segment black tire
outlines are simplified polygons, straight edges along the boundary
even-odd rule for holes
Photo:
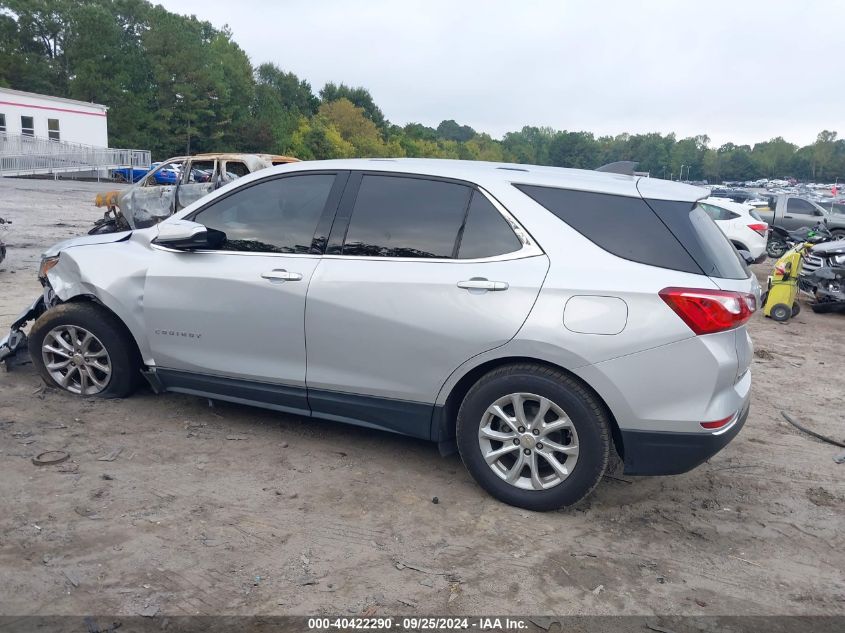
[[[826,303],[811,303],[811,308],[814,313],[821,314],[826,314],[832,312],[833,309],[832,306]]]
[[[765,307],[768,297],[769,293],[768,289],[762,293],[760,301],[760,307]]]
[[[795,317],[800,313],[801,309],[800,305],[797,301],[793,303],[791,310],[791,317]]]
[[[477,483],[495,498],[507,504],[535,511],[550,511],[575,504],[587,496],[598,484],[607,467],[611,449],[610,421],[609,414],[601,401],[581,383],[559,370],[532,363],[502,366],[483,376],[467,393],[460,407],[457,422],[457,443],[462,460]],[[479,441],[479,431],[485,412],[497,400],[513,393],[528,393],[547,398],[567,414],[577,434],[579,450],[577,461],[570,474],[554,487],[542,490],[523,489],[506,482],[485,461]]]
[[[105,221],[98,221],[93,228],[88,231],[88,235],[93,235],[106,234],[118,232],[122,229],[117,226],[117,222],[113,219]]]
[[[770,311],[770,317],[774,320],[780,322],[786,322],[792,317],[792,308],[786,304],[780,303],[773,306]]]
[[[42,350],[45,339],[52,330],[60,326],[76,326],[91,333],[108,353],[111,371],[104,388],[99,392],[84,395],[106,398],[116,398],[128,396],[136,389],[141,379],[140,369],[141,365],[139,355],[130,334],[119,320],[106,310],[91,302],[60,304],[46,311],[35,322],[30,331],[28,345],[31,358],[43,380],[50,386],[73,393],[57,381],[47,368]]]
[[[768,240],[766,247],[766,252],[769,257],[775,259],[779,258],[788,250],[788,246],[785,242],[778,240]]]

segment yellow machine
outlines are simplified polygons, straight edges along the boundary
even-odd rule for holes
[[[763,301],[764,305],[763,309],[764,315],[780,322],[784,322],[797,315],[800,311],[800,305],[797,301],[798,289],[798,278],[800,274],[802,262],[805,255],[814,244],[810,242],[799,242],[778,259],[772,272],[768,279],[768,288]]]

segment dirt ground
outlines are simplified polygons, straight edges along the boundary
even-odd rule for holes
[[[539,515],[499,504],[475,485],[456,456],[441,459],[435,445],[393,435],[181,395],[155,395],[146,389],[126,400],[79,399],[44,387],[30,364],[0,376],[0,614],[409,614],[845,614],[845,467],[832,459],[843,450],[799,433],[779,415],[784,409],[818,432],[843,440],[845,341],[844,315],[814,315],[808,307],[784,326],[755,315],[750,327],[755,344],[753,403],[746,429],[726,449],[688,475],[660,478],[607,477],[588,501],[571,510]],[[96,191],[111,188],[109,184],[0,179],[0,217],[10,219],[8,260],[0,265],[0,329],[5,330],[14,317],[40,291],[36,276],[39,252],[53,242],[84,233],[100,212],[90,204]],[[69,451],[71,460],[56,466],[36,467],[30,458],[50,448]]]

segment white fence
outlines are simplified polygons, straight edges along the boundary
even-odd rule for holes
[[[13,135],[0,133],[0,176],[45,175],[78,172],[94,172],[98,174],[103,170],[131,167],[149,168],[151,161],[151,153],[146,150],[104,148],[22,135]]]

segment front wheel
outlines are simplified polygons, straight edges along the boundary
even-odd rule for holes
[[[29,351],[33,362],[42,377],[47,384],[77,395],[105,397],[126,397],[137,387],[140,377],[140,363],[137,352],[128,332],[114,316],[93,303],[65,303],[50,309],[40,316],[33,325],[29,337]]]
[[[501,367],[483,376],[468,392],[460,408],[457,423],[457,441],[462,460],[473,477],[491,495],[508,504],[536,511],[548,511],[575,504],[589,494],[599,482],[607,466],[611,449],[609,416],[603,404],[585,386],[561,371],[535,364],[520,364]]]

